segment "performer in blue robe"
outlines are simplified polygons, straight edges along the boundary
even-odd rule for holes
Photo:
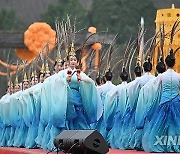
[[[145,73],[139,78],[139,82],[138,83],[139,87],[136,95],[133,94],[133,90],[132,93],[132,95],[130,95],[137,99],[135,99],[134,106],[132,112],[133,110],[133,116],[131,120],[132,124],[131,131],[131,138],[129,144],[131,149],[143,150],[142,149],[142,135],[143,131],[141,130],[137,130],[135,126],[135,113],[138,101],[139,93],[141,88],[148,82],[154,78],[156,78],[152,75],[151,74],[152,66],[150,58],[149,57],[145,63],[144,61],[143,68]],[[129,99],[129,102],[132,103],[133,101],[133,98],[131,97],[132,99]],[[131,92],[131,89],[130,90]]]
[[[14,133],[13,137],[9,140],[9,146],[18,146],[19,142],[19,139],[21,139],[17,136],[21,133],[20,130],[22,118],[22,105],[20,99],[20,97],[22,93],[22,91],[19,91],[17,92],[12,95],[11,94],[10,101],[10,115],[9,113],[10,123],[13,130],[14,128]]]
[[[48,117],[47,116],[48,111],[46,108],[44,111],[44,107],[45,109],[47,105],[45,105],[49,103],[48,102],[46,98],[46,97],[50,97],[48,89],[49,91],[48,85],[50,85],[49,82],[51,80],[52,76],[49,77],[45,79],[45,75],[47,71],[48,75],[50,73],[49,70],[48,65],[44,64],[46,63],[43,63],[41,69],[41,71],[39,73],[39,77],[40,89],[38,87],[37,91],[36,88],[33,92],[33,98],[35,103],[36,113],[36,117],[38,128],[38,132],[37,136],[35,140],[37,147],[41,147],[42,143],[42,140],[44,135],[45,127],[47,126],[48,122],[47,122]],[[46,65],[46,67],[44,66]]]
[[[53,97],[51,97],[52,99],[57,101],[52,101],[52,113],[51,122],[56,126],[62,127],[66,127],[69,129],[91,129],[90,124],[97,122],[102,113],[102,107],[100,111],[99,109],[98,111],[99,106],[101,106],[98,95],[95,85],[94,81],[85,74],[81,72],[75,68],[77,64],[77,57],[76,59],[75,54],[72,50],[70,54],[69,61],[70,67],[67,69],[60,72],[59,73],[59,78],[57,78],[52,87],[54,89],[54,93],[51,93]],[[62,95],[57,94],[59,86],[61,89]],[[57,105],[61,103],[65,104],[60,107],[62,108],[57,108]],[[55,85],[59,82],[60,86]],[[71,74],[68,73],[71,72]],[[57,98],[59,99],[54,99]],[[61,120],[56,120],[59,119]]]
[[[126,91],[123,93],[125,94],[124,101],[125,106],[124,111],[122,114],[121,119],[121,125],[119,130],[118,133],[119,138],[116,138],[116,142],[115,147],[119,148],[120,149],[130,149],[129,143],[132,136],[132,132],[131,130],[134,124],[133,123],[133,114],[134,110],[133,110],[136,99],[137,99],[139,90],[140,90],[139,81],[140,78],[142,73],[142,69],[139,65],[139,63],[137,63],[137,65],[134,70],[134,71],[136,78],[132,82],[128,83],[126,87]]]
[[[91,129],[91,124],[96,123],[99,119],[102,114],[102,109],[100,106],[98,94],[94,81],[78,69],[74,68],[77,66],[77,59],[74,53],[73,48],[69,54],[69,62],[70,66],[68,69],[60,71],[54,79],[50,81],[50,86],[48,87],[49,91],[48,95],[50,96],[46,97],[47,103],[42,102],[43,111],[41,109],[41,118],[40,118],[43,123],[47,123],[46,129],[44,133],[46,135],[46,130],[50,130],[50,136],[44,137],[43,141],[50,142],[45,146],[42,141],[41,147],[44,146],[43,148],[44,149],[52,150],[53,141],[56,135],[57,135],[64,129],[78,130],[81,129]],[[46,94],[46,89],[42,89]]]
[[[59,128],[55,129],[53,125],[52,120],[53,120],[51,116],[52,116],[52,102],[54,98],[54,92],[55,94],[54,87],[56,84],[57,78],[59,78],[59,74],[58,73],[55,74],[51,76],[46,79],[45,80],[41,88],[40,100],[41,107],[40,114],[40,118],[38,132],[38,136],[36,139],[36,143],[42,148],[47,151],[51,151],[54,147],[53,141],[56,136],[61,132],[56,130],[59,130]],[[57,93],[56,94],[57,96]]]
[[[12,135],[11,130],[12,130],[11,128],[9,115],[10,111],[9,109],[10,107],[10,98],[13,93],[14,89],[13,84],[10,79],[10,82],[9,80],[8,85],[7,94],[2,97],[0,101],[1,107],[1,113],[0,111],[1,116],[1,120],[0,120],[2,123],[1,122],[2,129],[0,133],[0,146],[8,146],[8,142]]]
[[[159,98],[160,92],[159,81],[157,80],[157,76],[156,78],[154,78],[148,82],[142,87],[140,91],[138,100],[137,105],[135,117],[135,125],[137,129],[136,132],[137,134],[139,131],[139,138],[136,139],[138,139],[140,144],[141,144],[142,138],[142,136],[144,132],[144,126],[146,122],[146,121],[150,121],[153,114],[156,111],[157,107],[158,104],[157,104],[159,100],[155,98]],[[161,73],[165,72],[166,68],[166,67],[163,61],[163,58],[161,58],[161,61],[157,64],[156,69],[158,73],[158,76],[162,74]],[[149,94],[151,95],[146,95]],[[142,151],[142,148],[141,149]]]
[[[108,137],[107,135],[107,140],[109,144],[112,148],[118,148],[118,143],[120,136],[119,137],[120,133],[122,122],[121,124],[122,118],[122,114],[123,116],[126,107],[127,95],[127,85],[128,75],[124,67],[123,70],[121,74],[120,75],[122,82],[122,83],[118,85],[110,91],[107,94],[105,99],[104,110],[104,120],[106,129],[109,130]]]
[[[136,131],[135,124],[135,112],[137,104],[139,94],[140,90],[144,84],[148,82],[149,80],[153,78],[153,77],[150,73],[150,72],[152,68],[152,64],[150,63],[150,59],[143,64],[143,66],[145,73],[143,76],[139,77],[138,77],[133,81],[129,83],[128,82],[127,95],[127,103],[126,107],[125,112],[122,118],[122,122],[121,137],[119,141],[119,148],[122,149],[133,149],[135,148],[140,149],[141,147],[140,145],[141,141],[139,141],[141,137],[141,132]],[[139,67],[138,65],[137,68]]]
[[[16,142],[14,142],[15,145],[19,147],[24,147],[25,145],[26,138],[27,136],[28,129],[27,122],[27,118],[28,120],[27,116],[31,117],[31,115],[29,115],[28,110],[30,111],[32,110],[28,107],[30,106],[26,107],[27,104],[29,104],[28,98],[26,101],[26,91],[27,93],[29,89],[28,88],[30,87],[30,83],[27,77],[27,75],[25,71],[24,76],[22,84],[22,92],[18,99],[19,103],[20,101],[19,106],[20,107],[19,110],[20,122],[19,131],[18,135],[16,139]]]
[[[5,96],[0,99],[0,108],[1,106],[0,112],[1,116],[0,114],[0,146],[7,146],[7,143],[10,137],[11,128],[9,118],[9,104],[10,106],[9,100],[11,96],[8,92]]]
[[[167,56],[165,60],[166,64],[168,68],[167,71],[158,76],[159,86],[159,90],[161,91],[161,95],[159,97],[159,101],[157,109],[153,114],[151,119],[150,122],[147,122],[145,128],[142,143],[144,150],[148,152],[180,152],[180,146],[179,142],[180,130],[180,98],[178,91],[180,87],[180,74],[176,73],[173,69],[173,67],[175,64],[175,59],[172,48],[170,51],[170,55]],[[145,111],[148,113],[149,109],[148,107],[148,111]],[[141,121],[137,123],[142,123]],[[144,119],[139,119],[142,120]]]
[[[41,124],[40,122],[41,106],[41,88],[43,84],[44,83],[40,82],[37,84],[38,87],[34,89],[33,88],[32,95],[35,107],[35,113],[33,121],[33,127],[36,128],[37,126],[37,132],[36,136],[37,135],[35,139],[36,146],[40,147],[41,140],[39,139],[43,139],[38,136],[43,133],[39,133],[41,129],[39,129]],[[31,140],[33,140],[32,138]]]
[[[18,123],[18,114],[19,108],[17,108],[17,104],[19,96],[20,96],[21,92],[19,92],[20,90],[20,86],[18,81],[18,77],[16,75],[14,86],[14,92],[11,96],[9,100],[10,102],[9,111],[10,127],[11,125],[10,137],[7,143],[7,146],[13,146],[14,141],[14,137],[16,128],[16,125],[17,127],[19,123]],[[15,118],[16,118],[17,118],[16,120]]]
[[[28,148],[32,148],[36,147],[36,143],[35,140],[38,134],[39,118],[39,110],[40,100],[38,95],[40,95],[40,91],[41,89],[42,83],[38,83],[30,88],[26,91],[24,91],[23,98],[23,103],[24,108],[23,108],[25,124],[28,126],[28,130],[27,135],[25,142],[25,147]]]
[[[8,86],[7,91],[5,95],[1,97],[0,102],[0,146],[3,146],[2,141],[4,134],[6,128],[4,124],[3,111],[3,107],[6,100],[6,103],[9,99],[13,91],[13,86],[12,82],[8,82]]]
[[[166,71],[166,67],[164,63],[162,58],[161,57],[161,61],[157,63],[156,69],[158,73],[157,77],[151,80],[141,88],[138,100],[136,111],[135,120],[136,128],[139,129],[143,129],[144,126],[146,122],[145,120],[146,120],[150,121],[153,114],[157,108],[159,101],[157,98],[159,98],[159,95],[161,95],[161,91],[162,90],[158,89],[162,87],[159,87],[159,80],[158,75],[159,76],[164,72]],[[147,95],[147,94],[151,94],[152,95]]]
[[[46,66],[44,72],[45,70],[45,79],[41,87],[40,94],[40,102],[36,105],[40,105],[40,119],[38,129],[38,135],[36,139],[37,146],[43,148],[44,150],[48,150],[47,145],[50,139],[50,132],[49,134],[52,125],[53,124],[49,123],[51,108],[51,98],[50,100],[51,96],[51,84],[53,80],[57,77],[57,74],[55,74],[51,76],[49,76],[50,74],[48,63],[46,63],[45,66]],[[49,150],[51,150],[50,148]]]
[[[116,87],[112,82],[113,75],[111,71],[110,72],[110,68],[106,73],[106,75],[105,73],[106,83],[102,85],[97,88],[101,98],[103,105],[104,107],[104,105],[106,94],[114,88]],[[104,120],[103,115],[102,116],[95,127],[95,129],[96,129],[102,134],[105,139],[106,139],[106,137],[108,132],[107,132]]]

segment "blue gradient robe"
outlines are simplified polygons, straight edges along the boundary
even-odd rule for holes
[[[107,93],[116,87],[111,81],[107,81],[106,83],[98,87],[97,88],[98,92],[100,95],[101,100],[103,105],[104,106],[106,95]],[[106,122],[104,120],[103,113],[100,119],[97,123],[95,127],[95,129],[96,129],[102,134],[105,139],[107,139],[107,134],[108,132],[106,128]]]
[[[180,87],[180,75],[173,70],[172,69],[168,69],[167,71],[158,76],[159,86],[159,87],[157,92],[161,95],[157,95],[153,100],[153,101],[148,104],[148,108],[141,107],[145,109],[145,112],[143,112],[143,115],[138,115],[138,116],[143,118],[139,118],[139,122],[137,119],[137,123],[141,125],[146,117],[150,114],[152,116],[151,120],[146,122],[144,128],[144,133],[142,141],[143,148],[148,152],[180,152],[180,146],[176,138],[176,137],[180,136],[180,97],[178,91]],[[152,115],[151,109],[157,105],[156,109]],[[146,116],[144,116],[144,113],[146,113]],[[160,142],[158,139],[161,138]]]
[[[82,72],[81,73],[82,81],[78,82],[77,80],[76,69],[71,71],[75,73],[72,76],[71,82],[67,82],[66,78],[68,69],[61,71],[53,77],[45,85],[43,84],[41,94],[41,104],[42,110],[41,108],[40,124],[45,125],[39,127],[44,128],[44,133],[41,145],[42,148],[46,150],[50,150],[54,147],[53,142],[54,139],[62,130],[67,129],[75,130],[78,129],[91,129],[91,124],[96,123],[100,117],[102,113],[99,107],[100,105],[98,94],[95,85],[94,81],[87,76]]]
[[[119,85],[118,85],[110,91],[107,94],[105,99],[104,110],[104,120],[106,125],[105,126],[107,130],[109,130],[107,137],[107,140],[111,147],[114,148],[118,148],[118,142],[120,138],[120,135],[122,123],[122,117],[125,111],[127,100],[127,82],[123,82]]]
[[[7,146],[7,143],[10,137],[11,127],[10,129],[9,113],[9,108],[10,102],[9,104],[9,99],[11,95],[9,94],[7,94],[3,96],[0,100],[0,109],[1,107],[0,112],[0,146]]]

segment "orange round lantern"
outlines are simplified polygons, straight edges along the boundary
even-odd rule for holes
[[[95,34],[96,32],[96,28],[94,27],[89,27],[88,30],[89,33]]]
[[[102,48],[102,47],[101,43],[95,43],[92,45],[92,49],[96,50],[97,51],[101,50]]]
[[[46,54],[46,50],[45,46],[48,44],[49,51],[50,51],[54,48],[55,44],[56,33],[47,23],[41,22],[35,22],[34,24],[30,25],[28,29],[25,31],[24,36],[24,42],[28,49],[36,55],[39,55],[39,51],[40,53],[44,47],[43,54]]]

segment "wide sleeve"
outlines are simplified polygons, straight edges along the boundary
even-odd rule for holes
[[[10,109],[10,103],[9,99],[5,100],[4,99],[3,108],[3,121],[4,125],[9,126],[10,124],[10,119],[9,115]]]
[[[145,121],[146,119],[150,121],[153,114],[156,110],[158,106],[160,100],[161,92],[161,83],[159,79],[157,78],[154,79],[149,81],[146,85],[142,87],[140,91],[138,100],[137,105],[135,117],[135,124],[137,129],[142,129],[144,127]]]
[[[35,114],[35,109],[34,104],[33,97],[32,93],[33,95],[33,90],[36,86],[36,85],[32,87],[31,88],[26,90],[22,93],[21,98],[23,109],[23,117],[24,121],[28,127],[29,126],[32,124],[33,118]]]
[[[21,117],[22,117],[22,113],[20,111],[22,106],[21,105],[19,99],[19,95],[21,92],[22,91],[18,92],[10,96],[10,110],[9,114],[10,122],[13,127],[16,127],[20,125]]]
[[[88,119],[89,124],[97,122],[102,114],[103,110],[102,106],[102,102],[100,101],[99,94],[97,91],[97,89],[93,80],[83,73],[82,74],[81,76],[84,80],[85,78],[85,81],[81,81],[80,84],[80,92],[82,99],[83,105],[87,119]]]
[[[127,106],[128,95],[127,94],[127,87],[129,86],[125,85],[123,85],[119,87],[118,90],[117,106],[117,108],[116,112],[120,112],[120,115],[123,116],[126,110]]]
[[[35,106],[35,119],[37,124],[38,124],[40,120],[41,106],[41,89],[42,83],[37,84],[39,85],[33,90],[32,96],[33,94],[33,99]]]
[[[44,84],[42,85],[40,93],[41,93],[40,95],[41,99],[40,97],[41,101],[41,107],[40,105],[41,110],[40,117],[40,121],[45,125],[47,125],[49,121],[50,113],[50,105],[49,107],[50,100],[50,96],[51,92],[49,86],[50,88],[50,82],[44,82],[46,83],[42,83]]]
[[[58,76],[58,77],[51,81],[50,91],[51,89],[50,96],[51,94],[50,99],[51,108],[50,115],[50,121],[54,126],[61,127],[65,127],[66,120],[67,108],[67,96],[68,84],[66,80],[66,78],[63,74],[63,70]]]
[[[117,111],[118,95],[118,90],[117,88],[119,87],[115,87],[115,88],[108,92],[106,95],[104,103],[104,119],[106,126],[107,124],[106,129],[108,125],[109,128],[111,128],[113,123],[113,119]]]
[[[54,81],[54,77],[55,77],[57,76],[53,75],[47,78],[46,79],[43,83],[41,87],[40,96],[41,102],[40,106],[41,104],[40,109],[41,109],[40,116],[40,120],[43,125],[47,125],[49,123],[51,111],[51,95],[52,91],[51,90],[52,82]]]
[[[3,114],[4,106],[4,100],[6,99],[3,99],[7,97],[7,94],[3,96],[0,100],[0,128],[2,128],[4,124],[3,123],[3,116],[4,112]]]
[[[140,84],[139,80],[135,80],[130,83],[128,83],[127,92],[127,100],[126,109],[132,111],[135,107],[138,99],[140,88]]]

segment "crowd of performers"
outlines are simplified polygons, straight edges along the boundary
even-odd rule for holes
[[[95,82],[88,76],[76,68],[77,64],[77,59],[74,50],[70,50],[68,61],[64,61],[57,59],[54,66],[54,73],[52,76],[47,68],[49,67],[44,65],[38,77],[34,72],[29,82],[25,73],[21,86],[16,79],[14,86],[10,81],[7,93],[0,100],[0,147],[10,147],[41,148],[47,151],[53,150],[54,147],[53,142],[54,138],[64,130],[80,130],[97,129],[103,136],[111,148],[122,149],[129,149],[144,150],[148,152],[180,152],[180,144],[174,141],[179,139],[180,133],[180,98],[179,94],[180,82],[180,74],[175,72],[172,67],[175,65],[175,57],[171,48],[169,55],[165,58],[165,64],[162,57],[156,67],[158,74],[156,77],[151,74],[152,65],[149,59],[144,62],[142,67],[137,64],[134,70],[136,76],[135,80],[128,83],[128,74],[124,67],[120,73],[121,84],[115,85],[112,83],[113,75],[110,68],[105,74],[103,78],[97,77]]]

